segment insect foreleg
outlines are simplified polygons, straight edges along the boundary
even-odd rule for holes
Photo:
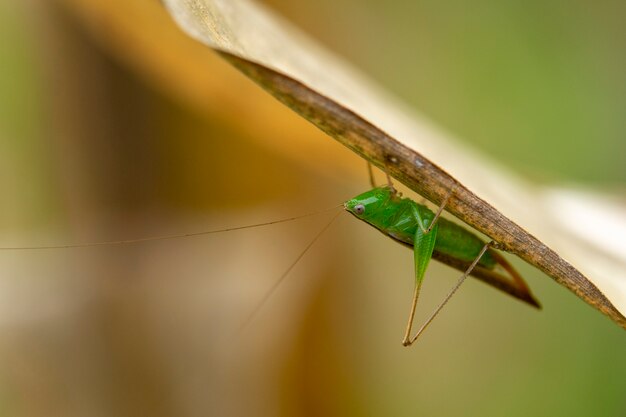
[[[397,194],[397,191],[394,186],[392,181],[391,177],[387,171],[386,170],[384,171],[386,176],[388,187],[392,190],[393,194]]]
[[[372,187],[373,188],[377,188],[372,165],[368,160],[367,162],[367,166],[370,184]]]

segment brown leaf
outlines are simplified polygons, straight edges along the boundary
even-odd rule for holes
[[[544,210],[550,203],[542,189],[526,182],[450,138],[375,86],[362,75],[322,48],[288,23],[257,5],[244,0],[163,0],[166,6],[181,28],[188,34],[213,49],[285,104],[356,153],[389,173],[412,189],[436,203],[440,202],[452,188],[455,193],[446,208],[452,214],[496,241],[501,249],[515,254],[541,270],[626,329],[626,299],[620,285],[610,285],[620,278],[614,274],[615,268],[598,268],[598,259],[606,259],[610,256],[602,250],[591,253],[585,250],[587,239],[568,236],[563,224],[558,221],[559,214]],[[623,274],[625,261],[619,257],[616,268]],[[569,263],[558,254],[569,254]],[[585,256],[573,258],[575,252]],[[597,288],[601,284],[605,294]]]

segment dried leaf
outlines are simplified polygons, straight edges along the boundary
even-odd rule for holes
[[[287,22],[257,5],[245,0],[164,0],[165,5],[181,28],[189,35],[217,51],[226,59],[284,103],[350,149],[383,169],[412,189],[436,203],[441,201],[452,188],[455,194],[445,209],[498,242],[500,248],[515,254],[535,266],[626,329],[626,299],[622,276],[626,265],[626,255],[597,246],[589,251],[590,235],[572,232],[572,224],[586,224],[584,216],[578,223],[563,222],[563,212],[571,213],[579,203],[556,204],[559,194],[551,194],[516,177],[498,165],[457,142],[391,97],[339,58],[326,51]]]

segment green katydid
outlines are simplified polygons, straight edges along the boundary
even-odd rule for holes
[[[406,331],[402,342],[405,347],[414,343],[468,276],[472,275],[501,290],[539,309],[540,305],[533,296],[524,280],[505,258],[492,249],[493,242],[486,243],[474,233],[440,216],[453,193],[449,193],[435,213],[425,206],[407,198],[402,198],[392,185],[389,175],[387,175],[388,186],[375,187],[371,167],[368,163],[371,184],[374,188],[347,201],[343,205],[344,209],[403,245],[413,248],[415,269],[415,287]],[[457,283],[417,332],[415,336],[410,335],[421,286],[430,258],[434,258],[455,268],[465,271]],[[264,303],[296,264],[334,220],[336,215],[311,241],[265,295],[244,324],[244,328]],[[495,270],[498,264],[510,275],[509,279]]]
[[[392,185],[388,176],[388,185],[374,188],[330,209],[284,219],[243,226],[185,234],[80,244],[28,247],[0,248],[2,250],[58,249],[138,243],[211,234],[275,224],[294,220],[343,207],[358,218],[370,224],[388,236],[414,250],[415,276],[415,289],[403,345],[410,346],[430,323],[468,275],[472,275],[501,290],[535,307],[540,306],[532,295],[523,279],[505,259],[490,247],[492,242],[486,243],[473,233],[454,223],[440,217],[447,202],[453,193],[451,191],[435,214],[425,206],[407,198],[402,198]],[[410,334],[418,298],[425,272],[431,257],[465,272],[453,289],[415,335],[411,338]],[[308,250],[331,224],[332,219],[309,243],[300,254],[290,265],[257,305],[244,325],[245,326]],[[498,264],[510,275],[510,279],[494,270]]]
[[[410,346],[421,334],[462,283],[469,274],[476,275],[489,283],[534,306],[539,307],[523,279],[505,259],[491,248],[493,242],[486,243],[473,233],[452,222],[439,217],[452,193],[443,202],[436,213],[408,198],[402,198],[389,181],[388,185],[374,188],[353,198],[344,204],[345,209],[359,219],[368,223],[396,241],[413,248],[415,269],[415,287],[411,309],[403,342],[403,346]],[[414,336],[410,335],[418,299],[425,272],[431,257],[435,258],[458,268],[465,265],[469,265],[455,286],[431,315]],[[512,281],[495,271],[496,265],[500,265],[511,275]]]

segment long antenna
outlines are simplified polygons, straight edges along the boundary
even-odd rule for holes
[[[299,255],[289,266],[264,295],[240,327],[239,332],[243,331],[250,323],[269,298],[272,296],[275,291],[289,274],[296,265],[322,235],[332,224],[342,212],[337,212],[331,219],[315,236],[302,251]]]
[[[80,248],[100,246],[104,246],[123,245],[183,238],[206,235],[231,231],[265,226],[292,221],[306,217],[313,216],[333,210],[344,205],[341,204],[336,206],[326,209],[301,215],[283,219],[241,226],[218,229],[198,232],[160,236],[147,237],[134,239],[84,243],[60,245],[19,247],[0,247],[0,251],[35,250],[50,250],[57,249]]]

